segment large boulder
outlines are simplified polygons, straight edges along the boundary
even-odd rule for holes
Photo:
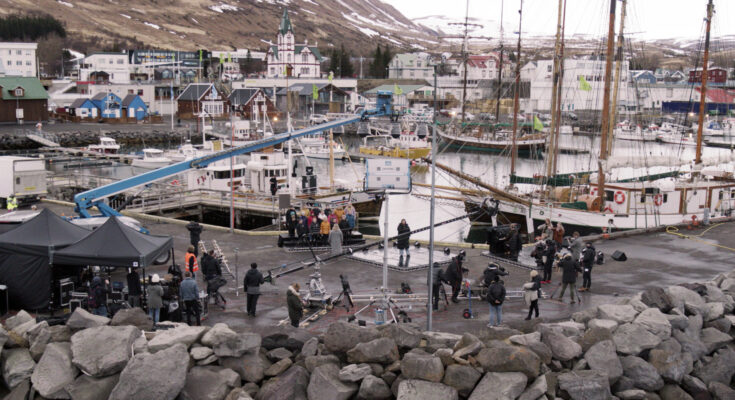
[[[401,372],[403,377],[407,379],[422,379],[427,381],[438,382],[442,380],[444,373],[444,367],[439,357],[419,352],[408,352],[401,361]]]
[[[309,383],[309,374],[306,369],[298,365],[294,365],[282,374],[276,377],[270,379],[264,383],[258,392],[255,400],[307,400],[307,387]]]
[[[361,327],[355,324],[351,324],[344,321],[339,321],[329,325],[327,331],[324,335],[324,344],[327,350],[331,352],[346,352],[355,347],[356,344],[371,341],[380,337],[380,333],[376,329]]]
[[[582,354],[582,349],[579,344],[552,329],[546,329],[542,331],[542,341],[552,350],[553,357],[561,361],[568,361],[578,357]]]
[[[519,400],[536,400],[540,398],[545,398],[544,395],[548,390],[548,386],[546,376],[542,375],[535,380],[532,384],[528,386],[518,399]]]
[[[73,382],[79,371],[72,364],[72,357],[71,344],[67,342],[53,343],[48,345],[33,373],[31,379],[34,388],[44,397],[50,399],[67,399],[70,397],[64,388],[69,384]]]
[[[231,387],[227,382],[224,376],[210,369],[202,367],[193,367],[186,375],[186,379],[184,387],[179,396],[183,400],[223,400],[230,391]]]
[[[5,320],[4,325],[5,329],[10,330],[14,330],[19,326],[24,324],[30,321],[34,321],[36,319],[24,310],[20,310],[16,315],[10,317]]]
[[[109,318],[92,314],[80,307],[77,307],[66,322],[66,326],[73,330],[80,330],[100,326],[107,325],[111,322]]]
[[[680,344],[682,348],[682,351],[687,352],[692,356],[693,360],[697,360],[707,353],[707,348],[702,342],[699,338],[699,334],[697,333],[696,337],[687,333],[683,331],[678,330],[674,330],[672,335]]]
[[[664,383],[662,378],[654,366],[639,357],[633,356],[626,356],[621,359],[624,375],[625,376],[633,381],[635,386],[646,391],[658,391],[663,387]]]
[[[461,365],[455,364],[447,367],[444,374],[443,383],[456,389],[460,396],[464,398],[470,395],[480,379],[482,375],[477,369],[466,365]]]
[[[83,374],[78,377],[73,382],[66,386],[66,390],[73,400],[89,400],[108,399],[113,389],[117,384],[119,380],[119,374],[109,376],[100,378],[94,378]]]
[[[393,339],[396,344],[399,348],[404,348],[409,349],[419,347],[422,337],[421,331],[409,325],[401,324],[386,324],[378,327],[377,329],[382,337]]]
[[[337,364],[339,366],[340,361],[338,357],[334,355],[330,354],[328,355],[324,355],[312,356],[306,357],[304,361],[304,365],[310,374],[317,367],[321,365],[329,363],[333,364]]]
[[[225,324],[217,323],[201,337],[201,343],[213,349],[216,356],[221,357],[238,357],[247,352],[253,352],[258,350],[261,345],[261,336],[256,333],[246,332],[238,334],[232,330]]]
[[[735,390],[728,385],[723,384],[719,382],[712,382],[709,386],[710,394],[711,392],[715,400],[728,400],[735,399]]]
[[[372,375],[367,375],[362,381],[360,385],[357,398],[361,400],[387,400],[392,398],[392,392],[385,381]]]
[[[394,340],[386,337],[382,337],[368,342],[359,343],[347,352],[347,358],[349,363],[374,363],[389,364],[398,360],[399,356],[398,348]]]
[[[559,388],[567,393],[572,400],[607,400],[611,398],[609,382],[607,375],[604,372],[591,370],[584,370],[580,371],[574,371],[558,375],[557,377]]]
[[[101,377],[114,374],[122,370],[131,358],[131,349],[134,342],[141,334],[138,328],[131,326],[114,327],[108,326],[100,326],[76,332],[71,338],[71,348],[73,355],[73,364],[84,373],[96,377]]]
[[[157,331],[155,337],[148,342],[148,350],[153,353],[167,348],[179,343],[184,344],[187,348],[202,337],[208,328],[201,326],[190,326],[183,324],[176,324],[174,328],[165,330]]]
[[[179,343],[154,353],[143,353],[135,355],[122,372],[118,382],[108,400],[124,400],[128,399],[145,400],[174,400],[184,387],[189,361],[189,356],[186,345]]]
[[[662,400],[693,400],[693,398],[685,391],[677,385],[667,384],[661,390],[659,393]]]
[[[697,363],[695,368],[693,374],[707,385],[713,382],[720,382],[729,385],[735,373],[735,351],[730,348],[724,348],[715,353],[709,362]]]
[[[30,345],[29,349],[32,357],[37,361],[40,359],[48,343],[53,342],[66,342],[70,341],[71,333],[70,329],[64,325],[58,325],[50,326],[44,321],[28,332],[29,345]]]
[[[638,313],[633,306],[627,304],[623,305],[613,304],[603,304],[598,307],[598,318],[603,319],[607,319],[615,321],[620,324],[632,322]]]
[[[701,307],[700,309],[702,312],[703,318],[705,322],[712,321],[722,317],[725,313],[725,305],[721,302],[710,302]]]
[[[406,379],[401,381],[398,387],[396,398],[399,400],[458,400],[458,394],[455,388],[440,383],[423,381],[424,380],[410,379]]]
[[[584,354],[584,358],[591,369],[601,371],[607,374],[610,384],[614,384],[623,374],[623,367],[616,353],[616,348],[614,343],[610,340],[602,341],[594,345]]]
[[[600,327],[595,326],[587,330],[577,341],[581,346],[584,352],[586,351],[594,345],[602,341],[609,340],[613,340],[612,332],[607,329]]]
[[[652,349],[649,353],[648,361],[652,365],[665,380],[669,382],[680,383],[684,376],[692,372],[693,366],[693,361],[692,357],[689,353],[673,352],[663,349]]]
[[[617,329],[613,335],[613,340],[619,353],[631,355],[636,355],[644,350],[656,347],[662,341],[659,337],[651,333],[640,324],[632,323],[622,325]]]
[[[313,356],[317,355],[318,350],[319,346],[319,338],[313,337],[305,342],[302,347],[299,354],[297,355],[296,360],[297,361],[304,359],[309,356]]]
[[[499,346],[501,347],[487,348],[481,350],[479,354],[475,357],[477,361],[483,368],[487,372],[522,372],[530,379],[537,377],[540,373],[541,360],[535,353],[527,348],[512,346]]]
[[[27,348],[14,348],[12,349],[6,349],[2,351],[2,373],[6,386],[11,390],[25,380],[30,378],[36,366]]]
[[[643,327],[651,333],[657,336],[662,340],[668,339],[671,335],[671,324],[664,314],[657,308],[648,308],[640,313],[633,322]]]
[[[425,331],[421,333],[426,341],[426,346],[434,351],[439,348],[452,348],[462,339],[462,335],[455,334],[443,332]]]
[[[664,313],[668,313],[674,306],[671,299],[668,295],[662,288],[658,287],[654,287],[648,289],[641,293],[641,301],[649,307],[653,307],[657,308]]]
[[[340,400],[346,400],[351,398],[358,390],[358,385],[350,382],[344,382],[339,379],[339,368],[333,364],[325,364],[318,367],[312,372],[307,390],[308,400],[315,400],[329,399]]]
[[[684,315],[671,313],[673,314],[664,314],[667,319],[671,325],[672,329],[684,330],[688,327],[689,323],[689,319]]]
[[[141,330],[150,331],[153,327],[153,322],[143,309],[137,307],[133,307],[128,309],[122,309],[116,312],[109,325],[116,326],[122,326],[129,325],[137,327]]]
[[[528,334],[516,335],[509,337],[508,339],[511,343],[524,346],[528,346],[529,344],[534,343],[541,342],[541,333],[537,331]]]
[[[698,399],[710,399],[709,394],[707,386],[699,379],[690,375],[686,375],[682,380],[681,387],[688,393],[692,396]]]
[[[282,327],[269,330],[270,333],[262,338],[262,342],[261,346],[267,350],[272,350],[281,347],[283,347],[293,352],[300,350],[306,342],[315,337],[313,334],[303,329],[292,329],[292,327]]]
[[[219,359],[219,364],[224,367],[229,368],[238,373],[242,379],[248,382],[259,383],[265,376],[265,370],[269,368],[270,364],[266,357],[262,356],[258,353],[246,353],[239,357],[223,357]]]
[[[271,350],[269,351],[268,351],[266,355],[268,359],[274,362],[276,362],[286,358],[291,358],[293,355],[293,353],[287,349],[282,347]]]
[[[343,381],[350,382],[359,382],[367,376],[372,374],[372,368],[367,364],[350,364],[340,369],[339,374],[339,379]]]
[[[290,368],[293,363],[290,358],[286,358],[274,363],[264,370],[264,376],[267,377],[277,376],[278,375]]]
[[[589,329],[603,329],[608,331],[611,333],[615,331],[619,325],[617,321],[606,319],[600,319],[596,318],[589,321],[587,325]]]
[[[733,338],[729,335],[724,333],[717,329],[713,328],[706,328],[701,330],[700,338],[703,344],[705,345],[707,354],[709,354],[733,341]]]
[[[453,357],[456,359],[463,359],[469,356],[473,356],[479,353],[484,346],[482,342],[478,337],[469,333],[465,333],[459,341],[454,345],[453,350],[454,350]]]
[[[696,292],[682,286],[669,286],[665,291],[671,300],[674,307],[684,310],[685,304],[688,303],[696,307],[700,307],[705,304],[705,300]]]
[[[468,400],[492,400],[515,399],[522,394],[526,386],[527,378],[524,374],[515,372],[501,373],[487,372],[472,392]]]

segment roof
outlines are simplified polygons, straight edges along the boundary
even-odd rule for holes
[[[278,91],[277,94],[282,95],[286,95],[288,89],[288,92],[298,92],[300,96],[313,96],[313,86],[311,85],[316,85],[318,91],[321,92],[332,90],[334,94],[339,95],[346,95],[347,93],[342,89],[330,84],[295,84],[297,85],[292,85],[287,88],[284,88]]]
[[[278,46],[276,45],[271,45],[269,49],[269,51],[272,51],[275,59],[277,59],[279,58],[278,53]]]
[[[122,101],[122,106],[125,107],[129,106],[136,98],[139,98],[139,96],[135,94],[129,94],[125,96],[125,97]]]
[[[307,48],[314,54],[318,61],[322,61],[322,57],[317,47],[313,46],[299,45],[294,46],[295,54],[300,54],[303,49]]]
[[[40,213],[11,231],[4,234],[0,235],[0,250],[4,250],[11,251],[15,253],[20,252],[27,254],[31,253],[44,256],[47,255],[50,247],[59,248],[72,244],[76,242],[90,234],[89,230],[75,225],[53,213],[48,209],[42,209]]]
[[[179,101],[195,101],[201,99],[205,95],[212,85],[211,83],[192,83],[194,84],[189,84],[186,88],[179,96],[176,100]]]
[[[39,79],[35,77],[5,76],[0,78],[0,87],[2,87],[2,97],[4,100],[13,99],[17,99],[14,95],[13,90],[18,87],[22,87],[25,92],[23,97],[19,97],[19,99],[28,100],[48,99],[49,98],[48,94],[42,85]]]
[[[393,84],[385,84],[369,90],[363,94],[375,94],[379,91],[388,91],[393,92],[396,85]],[[403,92],[405,94],[415,91],[428,85],[397,85]]]
[[[281,19],[279,29],[279,33],[284,34],[285,34],[289,31],[293,33],[293,30],[291,22],[289,17],[288,10],[289,9],[285,8]]]
[[[91,101],[87,98],[77,98],[70,106],[70,108],[81,108],[85,103],[90,102],[91,104]]]
[[[101,92],[99,93],[98,93],[91,98],[93,100],[102,101],[100,100],[105,100],[105,99],[109,93]]]
[[[231,104],[236,106],[246,104],[252,97],[258,93],[262,89],[254,88],[243,88],[239,89],[234,89],[228,98]]]

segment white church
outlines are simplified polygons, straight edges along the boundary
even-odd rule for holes
[[[295,77],[316,78],[320,77],[320,64],[322,58],[316,46],[308,46],[308,40],[303,44],[295,44],[295,38],[287,9],[284,9],[278,33],[277,45],[271,45],[267,52],[266,59],[268,67],[267,72],[267,77]]]

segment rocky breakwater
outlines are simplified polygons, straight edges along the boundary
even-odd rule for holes
[[[166,130],[148,129],[142,129],[138,131],[108,131],[103,133],[103,135],[114,138],[118,144],[130,146],[144,146],[163,145],[170,146],[179,144],[183,133]],[[76,131],[60,132],[54,133],[51,139],[58,143],[63,147],[83,147],[91,144],[95,144],[99,143],[100,132],[89,130],[87,131]],[[42,147],[42,145],[29,139],[25,135],[9,134],[4,134],[0,136],[0,150],[23,150],[36,149]],[[200,137],[192,138],[193,142],[201,141]]]
[[[735,369],[734,313],[735,272],[720,275],[707,282],[649,289],[630,298],[575,313],[572,320],[538,324],[527,332],[501,327],[462,335],[422,331],[412,324],[388,325],[366,328],[342,321],[331,324],[319,337],[298,329],[278,328],[266,336],[246,332],[238,333],[221,323],[208,328],[171,324],[152,332],[150,321],[140,309],[122,310],[111,320],[77,309],[65,326],[50,326],[45,322],[38,322],[23,311],[6,321],[0,333],[2,377],[12,399],[153,399],[271,400],[394,399],[409,400],[494,399],[573,399],[578,400],[627,399],[735,399],[733,384]]]

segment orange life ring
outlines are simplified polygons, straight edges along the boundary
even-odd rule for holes
[[[609,206],[605,207],[604,211],[612,213],[614,213],[614,212],[610,206],[608,205]]]
[[[620,191],[616,191],[614,198],[615,203],[619,204],[623,204],[625,201],[625,196],[624,192]]]
[[[656,194],[653,199],[655,205],[657,206],[661,206],[663,202],[663,195],[659,194]]]

